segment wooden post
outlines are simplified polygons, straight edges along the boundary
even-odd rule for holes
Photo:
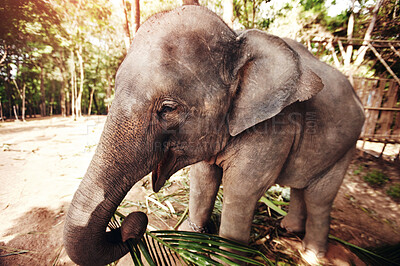
[[[395,159],[395,161],[399,162],[400,160],[400,148],[399,151]]]
[[[364,138],[362,138],[363,142],[362,147],[361,147],[359,155],[362,156],[364,152],[364,148],[366,141],[366,139]]]
[[[379,156],[379,158],[382,158],[383,156],[383,154],[387,145],[387,140],[386,142],[385,140],[384,145],[381,152]]]

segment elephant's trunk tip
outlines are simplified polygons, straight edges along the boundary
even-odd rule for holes
[[[147,226],[148,222],[148,219],[146,214],[142,212],[132,212],[126,217],[122,223],[121,229],[121,233],[122,241],[124,242],[128,240],[129,239],[139,240],[143,236],[146,231]]]

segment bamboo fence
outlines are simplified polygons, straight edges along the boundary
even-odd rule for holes
[[[374,79],[353,77],[354,83],[354,88],[364,107],[366,118],[360,139],[364,141],[380,142],[385,144],[381,154],[382,155],[387,143],[400,143],[400,85],[393,79]]]

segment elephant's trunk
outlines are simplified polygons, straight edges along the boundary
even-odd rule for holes
[[[135,183],[151,171],[154,160],[154,155],[148,154],[152,152],[145,144],[146,134],[141,134],[137,127],[130,123],[123,122],[119,123],[110,115],[107,120],[105,128],[98,147],[86,174],[74,196],[66,219],[64,231],[64,243],[67,253],[74,262],[80,265],[103,265],[113,262],[127,253],[128,249],[124,241],[130,238],[141,238],[147,226],[147,216],[142,213],[131,213],[123,223],[121,230],[106,231],[109,222],[124,197]]]

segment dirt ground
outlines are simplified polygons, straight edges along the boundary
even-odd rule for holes
[[[74,265],[65,253],[62,243],[62,232],[66,210],[81,180],[92,157],[106,118],[105,116],[90,116],[77,121],[60,117],[32,119],[27,122],[0,122],[0,265]],[[390,184],[400,183],[400,164],[376,159],[374,156],[366,154],[362,156],[356,154],[334,204],[332,215],[331,234],[349,242],[364,247],[375,247],[400,242],[400,205],[386,194],[386,190]],[[374,189],[362,180],[363,175],[373,169],[381,169],[390,179],[389,184],[382,188]],[[349,253],[340,247],[336,253],[337,245],[331,244],[330,252],[333,257],[329,262],[342,266]],[[147,193],[141,184],[137,184],[126,197],[135,202]],[[390,159],[398,150],[400,146],[391,146],[386,149],[386,158]],[[118,265],[131,265],[129,256],[125,256]],[[380,151],[379,146],[369,143],[364,148]]]

